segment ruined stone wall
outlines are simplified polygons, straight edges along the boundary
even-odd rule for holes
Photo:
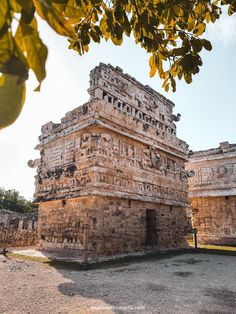
[[[146,245],[146,210],[154,209],[156,212],[156,238],[157,242],[155,247],[160,248],[167,248],[186,247],[185,234],[186,236],[186,213],[184,209],[185,208],[167,205],[107,197],[90,196],[92,197],[81,197],[77,199],[69,199],[64,202],[58,200],[46,202],[41,205],[39,222],[41,239],[40,243],[44,248],[53,250],[68,249],[77,250],[78,254],[83,250],[83,226],[88,223],[89,245],[89,251],[90,255],[97,254],[106,255],[122,253],[142,250]]]
[[[32,246],[37,244],[37,233],[38,235],[37,226],[37,215],[32,213],[27,214],[27,213],[24,214],[3,209],[0,209],[0,247],[7,246],[15,247],[18,246]]]
[[[35,213],[21,213],[3,209],[0,209],[0,227],[9,227],[15,229],[37,229],[37,214]]]
[[[193,210],[193,227],[198,229],[198,238],[200,243],[205,244],[217,244],[232,245],[236,245],[236,196],[222,196],[220,197],[212,197],[192,198],[191,202]]]
[[[14,229],[10,227],[0,227],[0,248],[7,247],[18,247],[29,246],[33,246],[37,245],[38,241],[38,233],[37,229]]]
[[[217,148],[193,153],[188,164],[186,166],[189,171],[194,171],[195,175],[189,179],[189,195],[193,211],[193,224],[198,230],[198,238],[200,242],[205,243],[229,244],[236,245],[236,145],[224,142]]]

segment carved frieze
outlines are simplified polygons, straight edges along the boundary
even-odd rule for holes
[[[190,158],[190,162],[186,165],[188,170],[193,170],[196,174],[191,178],[189,180],[190,192],[196,195],[207,195],[214,194],[214,196],[219,195],[234,195],[236,192],[236,145],[230,144],[226,145],[223,143],[219,148],[213,149],[206,151],[196,152],[192,154]],[[220,147],[223,146],[223,149]]]
[[[170,142],[176,142],[176,125],[173,123],[180,120],[180,114],[174,115],[173,110],[174,104],[148,86],[144,86],[128,75],[123,73],[120,69],[116,69],[109,65],[101,64],[90,73],[90,86],[89,91],[91,99],[101,99],[110,104],[125,114],[131,115],[135,119],[142,122],[143,127],[143,131],[148,132],[149,127],[151,126],[157,129],[156,134],[157,138]],[[182,150],[187,150],[186,142],[181,143],[179,148]],[[100,77],[99,81],[95,80],[99,72]]]
[[[186,202],[187,178],[189,173],[184,170],[184,162],[188,149],[187,144],[176,137],[176,127],[172,120],[178,121],[179,117],[173,115],[173,103],[149,87],[143,85],[128,75],[122,73],[121,69],[117,69],[102,64],[91,71],[89,92],[91,97],[91,101],[67,113],[61,120],[60,124],[49,123],[42,127],[42,134],[39,138],[40,143],[37,147],[41,155],[39,160],[30,162],[30,166],[38,166],[36,178],[36,191],[35,196],[43,200],[54,198],[73,197],[82,193],[95,193],[95,191],[109,191],[114,194],[134,195],[141,198],[145,196],[153,197],[181,202]]]

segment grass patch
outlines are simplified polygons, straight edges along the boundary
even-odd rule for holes
[[[236,252],[236,247],[227,246],[213,245],[199,245],[200,248],[210,249],[211,251],[211,249],[215,250],[219,250],[232,251]]]
[[[190,248],[192,248],[193,252],[204,253],[210,253],[214,254],[227,255],[236,256],[236,246],[220,245],[208,245],[198,244],[198,246],[196,250],[194,247],[194,242],[190,240],[188,240],[188,245],[189,243]]]
[[[73,262],[63,261],[51,259],[40,257],[29,256],[13,253],[7,253],[7,255],[6,255],[8,258],[20,260],[24,261],[35,262],[39,263],[56,268],[69,269],[80,270],[84,269],[82,264],[78,262]]]
[[[13,259],[17,259],[27,261],[43,263],[50,263],[51,261],[50,259],[41,257],[28,256],[14,253],[6,253],[7,257]]]
[[[208,245],[198,244],[198,248],[202,248],[212,250],[220,250],[231,251],[236,252],[236,247],[234,246],[218,245]],[[189,246],[194,248],[194,242],[192,240],[188,240],[188,242]]]

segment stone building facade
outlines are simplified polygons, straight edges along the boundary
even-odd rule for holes
[[[162,248],[176,248],[186,246],[185,234],[186,224],[186,207],[188,206],[187,181],[189,174],[185,169],[189,145],[176,137],[176,126],[174,122],[179,120],[180,115],[173,115],[174,104],[148,86],[143,85],[117,67],[115,68],[110,65],[101,64],[90,72],[89,102],[67,113],[58,124],[50,122],[43,126],[37,147],[40,152],[40,159],[28,162],[30,167],[37,167],[35,198],[39,204],[39,235],[41,248],[50,249],[64,249],[83,250],[84,227],[88,226],[89,249],[91,254],[114,254],[141,250],[147,247]]]
[[[227,142],[222,142],[218,148],[211,149],[203,151],[195,152],[191,155],[189,163],[186,166],[189,171],[194,171],[195,175],[189,179],[189,195],[192,207],[192,219],[193,225],[198,231],[198,238],[201,244],[221,244],[236,245],[236,144],[230,144]]]

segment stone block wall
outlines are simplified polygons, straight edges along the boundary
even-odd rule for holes
[[[193,152],[186,166],[188,171],[191,171],[196,174],[189,179],[189,196],[193,211],[192,221],[194,226],[198,231],[198,238],[200,243],[209,244],[215,244],[236,245],[236,144],[230,144],[227,142],[221,142],[219,147],[210,149],[203,151]]]
[[[38,236],[37,231],[37,229],[25,230],[27,229],[13,229],[10,227],[0,227],[0,245],[1,249],[6,243],[8,248],[9,247],[16,247],[31,246],[35,246],[37,243]]]
[[[89,255],[107,255],[139,251],[145,248],[150,248],[146,243],[146,234],[147,230],[146,211],[154,209],[156,214],[156,238],[157,242],[155,247],[160,249],[169,248],[186,247],[185,235],[187,226],[186,223],[186,213],[185,208],[181,207],[138,201],[108,197],[90,196],[92,197],[81,197],[64,201],[58,200],[44,202],[39,210],[39,233],[41,237],[39,241],[41,247],[48,250],[77,250],[79,255],[83,249],[83,242],[84,224],[88,224],[88,239]]]
[[[22,246],[33,246],[37,244],[37,233],[38,235],[37,226],[37,215],[33,213],[25,214],[20,213],[7,210],[3,209],[0,209],[0,247],[9,246],[13,247]]]
[[[115,68],[110,65],[101,64],[90,72],[89,102],[65,114],[58,125],[52,122],[43,125],[37,148],[40,152],[40,158],[29,162],[29,167],[37,167],[35,199],[39,204],[39,246],[49,250],[68,250],[81,253],[87,233],[90,254],[113,254],[143,250],[147,247],[162,248],[175,248],[185,246],[186,212],[188,205],[187,180],[191,173],[185,170],[184,164],[187,160],[188,145],[176,136],[176,124],[181,116],[173,113],[174,104],[151,88],[140,83],[119,68]]]
[[[192,198],[191,202],[193,210],[193,225],[198,231],[198,239],[199,243],[206,244],[217,244],[232,245],[236,245],[236,196],[223,196],[219,197],[210,197]]]

